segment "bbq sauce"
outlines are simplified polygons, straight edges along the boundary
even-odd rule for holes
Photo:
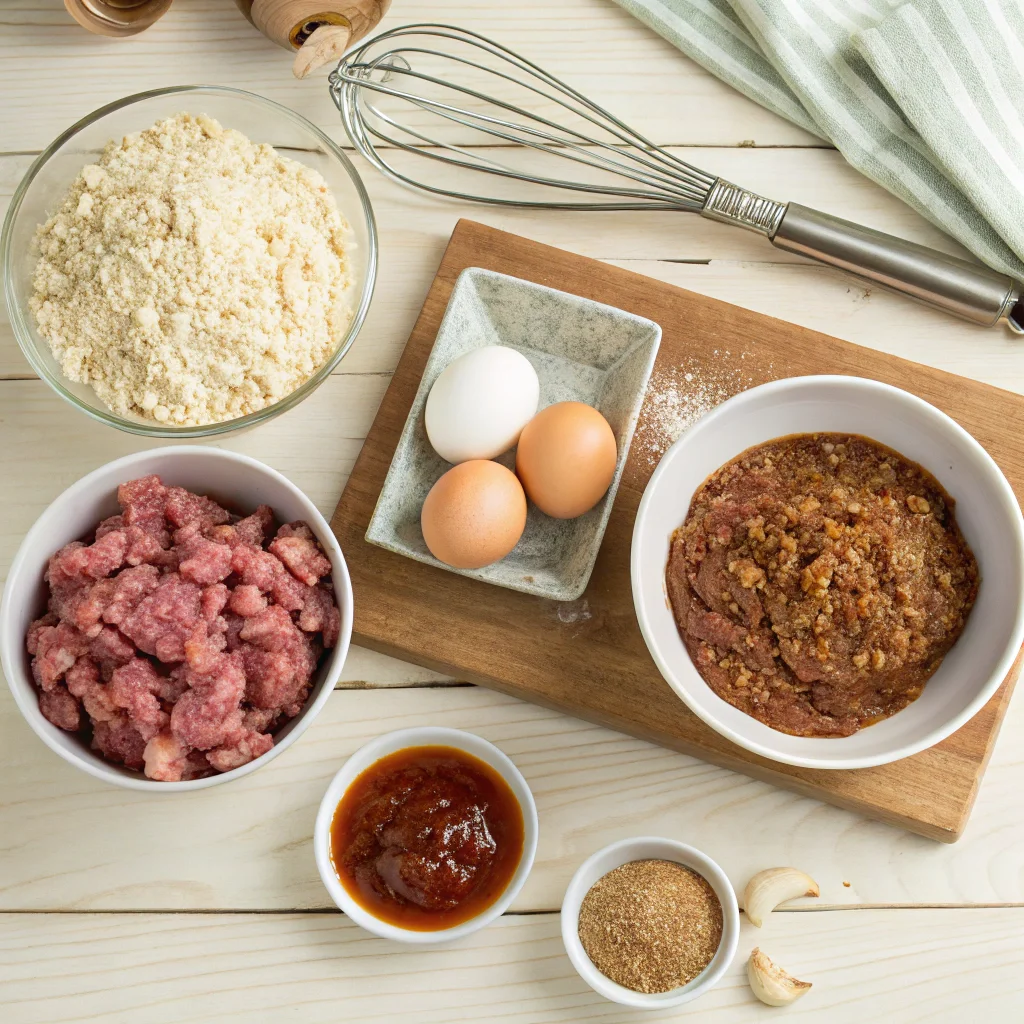
[[[441,746],[424,746],[402,749],[375,762],[355,779],[338,804],[331,826],[331,856],[334,869],[347,892],[361,907],[379,919],[403,928],[422,931],[442,930],[471,919],[494,903],[502,895],[521,861],[524,839],[523,813],[514,793],[499,773],[484,762],[460,750]]]

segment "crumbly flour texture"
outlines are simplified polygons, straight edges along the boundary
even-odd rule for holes
[[[90,385],[109,409],[173,425],[202,425],[246,415],[277,402],[305,382],[331,355],[352,314],[347,301],[349,229],[319,173],[201,115],[180,114],[107,146],[98,163],[85,166],[57,212],[38,228],[39,259],[30,306],[66,377]]]

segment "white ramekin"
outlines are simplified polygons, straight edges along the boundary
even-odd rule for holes
[[[67,762],[97,778],[130,789],[164,793],[204,789],[240,778],[267,764],[295,742],[323,708],[341,674],[351,637],[353,600],[348,570],[336,537],[313,503],[286,477],[255,459],[215,447],[175,446],[141,452],[110,462],[83,477],[57,497],[30,528],[12,562],[0,608],[0,653],[3,670],[20,711],[39,737]],[[43,577],[49,559],[61,546],[87,535],[101,520],[118,512],[116,493],[119,483],[149,474],[158,474],[164,482],[212,496],[236,513],[247,514],[263,503],[271,507],[280,521],[306,520],[331,561],[335,597],[342,617],[339,639],[318,670],[305,708],[276,734],[274,746],[262,756],[237,769],[198,780],[171,782],[149,780],[141,773],[109,762],[86,746],[78,735],[60,730],[41,715],[25,642],[28,625],[45,611],[47,590]]]
[[[639,837],[619,841],[603,848],[586,860],[575,873],[566,891],[561,908],[561,933],[567,954],[577,972],[597,993],[614,1002],[639,1009],[662,1009],[677,1006],[694,1000],[714,986],[721,978],[735,957],[740,929],[739,910],[735,894],[728,879],[717,863],[696,849],[682,843],[660,837]],[[604,875],[623,864],[642,859],[660,859],[682,864],[704,877],[715,891],[722,907],[723,929],[720,945],[712,961],[704,971],[685,986],[662,993],[649,994],[637,992],[618,984],[599,971],[585,951],[578,933],[580,906],[589,889]]]
[[[931,747],[961,727],[989,701],[1008,674],[1024,640],[1024,522],[1017,499],[1002,472],[980,444],[947,415],[916,396],[877,381],[847,376],[810,376],[780,380],[742,392],[703,418],[668,450],[649,481],[635,519],[631,557],[632,588],[636,614],[649,651],[665,679],[698,718],[739,746],[771,760],[809,768],[852,769],[888,763]],[[710,474],[748,448],[784,435],[832,431],[862,435],[887,445],[932,473],[956,502],[956,519],[979,564],[981,580],[978,597],[963,633],[915,702],[891,717],[842,739],[797,737],[776,731],[727,703],[707,685],[696,670],[679,635],[666,592],[665,571],[672,532],[683,523],[694,492]]]
[[[320,876],[333,901],[354,922],[379,937],[412,944],[436,944],[454,941],[479,930],[498,918],[510,905],[525,883],[535,859],[539,828],[535,802],[526,781],[510,759],[493,744],[469,732],[444,727],[418,727],[390,732],[368,743],[352,754],[330,783],[320,805],[314,829],[314,853]],[[348,893],[338,878],[331,860],[330,837],[334,813],[346,790],[363,771],[376,761],[399,750],[421,746],[447,746],[463,751],[483,761],[499,773],[512,790],[522,811],[524,829],[523,850],[519,864],[503,894],[492,904],[476,916],[450,928],[434,931],[419,931],[400,927],[381,920],[362,908]]]

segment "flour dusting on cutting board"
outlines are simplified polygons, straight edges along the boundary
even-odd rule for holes
[[[651,376],[632,447],[642,463],[654,468],[671,445],[697,421],[728,398],[763,381],[746,369],[743,364],[747,354],[716,350],[714,354],[715,364],[710,364],[691,357],[676,366],[657,366]]]

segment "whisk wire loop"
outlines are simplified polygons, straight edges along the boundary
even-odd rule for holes
[[[425,23],[397,28],[379,35],[350,54],[331,75],[330,87],[352,141],[369,162],[395,181],[436,194],[495,205],[558,209],[700,209],[716,179],[659,147],[581,93],[523,57],[479,34],[449,26]],[[438,184],[406,172],[394,160],[398,153],[410,154],[432,164],[485,173],[532,186],[595,196],[590,202],[471,194],[454,188],[450,179]],[[520,170],[493,154],[497,148],[518,152],[522,147],[552,158],[568,160],[595,173],[604,180],[574,180],[534,169]],[[562,123],[496,94],[495,90],[510,86],[570,114],[581,126]],[[458,74],[475,74],[488,80],[487,91],[461,81]],[[437,47],[436,39],[469,50],[471,55]],[[402,109],[415,124],[394,112]]]
[[[423,110],[429,110],[450,121],[482,131],[509,142],[540,148],[536,139],[585,153],[578,143],[582,141],[616,152],[615,147],[600,140],[590,139],[581,133],[566,128],[536,114],[494,99],[479,92],[429,75],[417,74],[419,80],[439,85],[444,85],[467,96],[494,103],[504,109],[519,113],[549,128],[563,132],[563,136],[554,135],[539,129],[475,111],[468,111],[451,105],[382,85],[374,91],[406,100]],[[393,118],[364,97],[365,108],[377,118],[431,145],[435,140],[400,125]],[[500,77],[530,89],[539,95],[558,102],[555,97],[507,75],[496,73]],[[382,64],[379,59],[372,66],[375,71],[384,68],[389,72],[401,74],[408,70],[394,64]],[[614,167],[626,174],[631,173],[625,164],[603,158],[606,167]],[[491,70],[475,62],[452,58],[465,65],[486,71]],[[654,172],[661,170],[654,161],[639,160]],[[667,187],[672,188],[671,178],[662,175],[662,183]],[[580,113],[597,125],[593,117]],[[370,127],[374,135],[385,138]],[[598,166],[597,160],[589,160],[593,165]],[[394,137],[388,137],[387,141],[394,143]],[[644,180],[637,174],[637,180]]]
[[[485,127],[479,124],[480,114],[459,112],[447,105],[416,101],[416,105],[425,110],[429,110],[454,123],[484,131],[495,138],[549,153],[554,145],[559,149],[557,155],[602,170],[613,171],[643,184],[658,186],[678,196],[699,202],[699,196],[680,185],[655,166],[647,172],[615,159],[605,153],[588,149],[571,140],[563,139],[538,129],[487,116]],[[441,143],[411,128],[401,126],[386,112],[375,106],[371,100],[364,100],[367,109],[380,121],[428,145],[473,157],[470,161],[456,161],[459,165],[475,169],[475,161],[487,162],[512,177],[523,177],[490,157],[470,153],[462,147]],[[557,187],[625,194],[627,190],[581,184],[534,174],[532,178]],[[419,151],[394,136],[386,134],[378,127],[367,125],[368,131],[383,142],[411,151]],[[621,156],[621,149],[599,142],[601,148]],[[641,196],[651,194],[643,190],[628,190],[628,194]],[[422,153],[429,157],[435,154]]]

